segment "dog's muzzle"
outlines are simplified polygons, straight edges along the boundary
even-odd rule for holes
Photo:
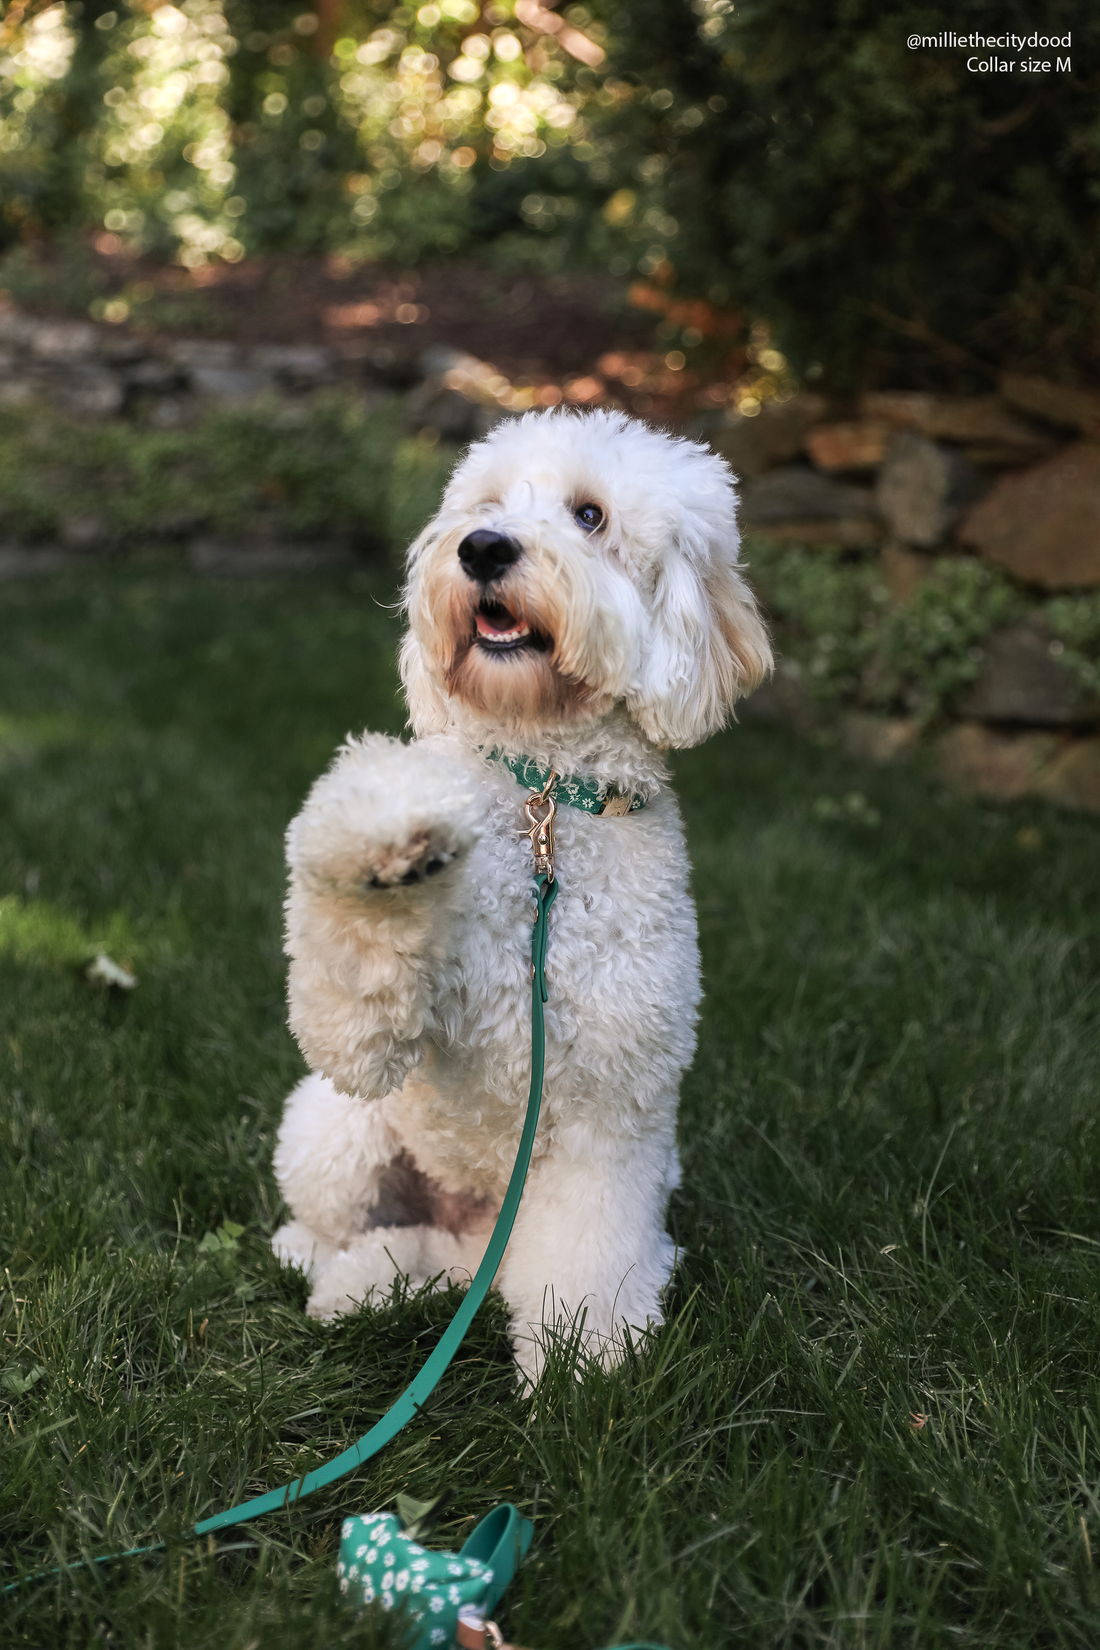
[[[458,548],[458,558],[466,575],[472,580],[483,585],[491,584],[520,559],[521,549],[515,541],[492,529],[475,529],[462,540]]]

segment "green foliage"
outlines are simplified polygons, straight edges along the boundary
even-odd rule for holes
[[[1039,18],[1029,0],[960,0],[947,17],[918,0],[821,4],[816,0],[639,0],[627,8],[606,0],[612,33],[611,70],[624,84],[598,129],[608,140],[605,160],[615,181],[638,194],[627,228],[652,265],[670,261],[688,292],[707,291],[770,320],[800,372],[823,368],[831,383],[987,381],[992,368],[1032,361],[1073,374],[1100,372],[1100,339],[1095,320],[1100,271],[1100,119],[1088,76],[1100,48],[1100,13],[1090,0],[1052,0]],[[1018,60],[1017,52],[907,47],[907,38],[949,31],[1072,35],[1072,50],[1022,53],[1052,63],[1046,76],[968,72],[968,58]],[[1057,56],[1072,56],[1074,75],[1055,73]]]
[[[893,607],[876,562],[854,558],[837,548],[774,547],[755,539],[747,547],[753,578],[776,622],[781,649],[815,698],[825,705],[860,704],[876,710],[905,711],[930,721],[950,708],[954,699],[980,673],[984,637],[1024,611],[1023,597],[1003,575],[974,559],[950,556],[936,557],[906,602]]]
[[[556,1356],[534,1402],[517,1395],[503,1310],[490,1300],[425,1413],[353,1479],[212,1546],[180,1540],[189,1521],[297,1475],[362,1434],[420,1366],[459,1296],[407,1294],[329,1326],[305,1316],[302,1278],[273,1264],[265,1240],[283,1217],[270,1163],[282,1099],[303,1068],[285,1025],[281,837],[302,796],[350,727],[400,731],[392,587],[360,573],[240,581],[94,569],[7,584],[0,616],[0,697],[8,720],[0,758],[0,898],[41,898],[91,936],[121,911],[144,947],[141,988],[122,997],[95,991],[62,960],[0,957],[0,1550],[4,1577],[162,1537],[168,1553],[57,1577],[4,1599],[6,1643],[74,1650],[98,1643],[181,1650],[399,1649],[399,1622],[347,1612],[333,1577],[341,1514],[455,1491],[435,1540],[451,1548],[501,1498],[535,1518],[535,1543],[500,1617],[509,1641],[560,1650],[645,1639],[687,1650],[809,1645],[1071,1647],[1092,1643],[1100,1595],[1085,1541],[1100,1543],[1100,1303],[1096,1075],[1100,1053],[1097,824],[1029,803],[1006,810],[938,796],[911,770],[861,770],[812,745],[742,727],[677,758],[677,783],[696,869],[707,998],[683,1105],[684,1182],[672,1212],[683,1255],[664,1330],[615,1372],[582,1375]],[[225,1269],[201,1244],[222,1229],[238,1247]],[[859,792],[864,806],[817,806]]]
[[[1017,617],[1025,605],[1018,593],[1005,577],[985,564],[967,557],[938,557],[932,575],[918,583],[909,600],[890,613],[881,635],[879,668],[870,684],[872,698],[883,704],[902,703],[927,719],[938,713],[981,673],[982,641],[993,630]]]
[[[825,704],[856,693],[865,667],[876,645],[886,594],[873,564],[844,558],[843,553],[830,547],[810,551],[798,546],[777,548],[762,540],[750,539],[745,551],[754,587],[759,591],[770,615],[779,621],[783,650],[798,662],[809,690]]]
[[[55,538],[65,517],[86,516],[102,521],[106,539],[122,545],[193,535],[197,532],[271,534],[301,539],[347,537],[358,544],[400,552],[433,513],[455,453],[406,438],[400,404],[369,410],[347,395],[332,391],[299,403],[210,408],[193,427],[161,430],[113,420],[93,426],[72,423],[47,407],[0,409],[0,487],[6,536],[30,541]]]
[[[15,244],[0,256],[0,286],[18,305],[42,304],[79,314],[92,313],[107,287],[107,279],[88,257],[84,240],[70,232],[58,235],[52,245],[53,257],[46,265],[31,244]]]
[[[1086,594],[1053,598],[1046,604],[1045,615],[1062,648],[1056,655],[1084,696],[1100,700],[1100,591]]]
[[[0,55],[0,177],[5,180],[0,236],[63,226],[101,227],[130,249],[174,255],[192,269],[217,256],[234,262],[250,250],[328,248],[410,262],[524,230],[521,201],[531,193],[530,177],[520,188],[502,175],[547,157],[547,183],[598,202],[582,166],[557,164],[566,151],[584,146],[586,129],[577,109],[586,102],[572,59],[549,37],[514,24],[509,7],[489,7],[482,18],[471,0],[449,0],[414,11],[391,0],[360,0],[339,18],[340,39],[327,38],[329,15],[259,0],[192,0],[149,9],[133,0],[110,9],[96,0],[89,7],[55,5],[21,25]]]
[[[198,1245],[198,1253],[211,1256],[220,1261],[227,1259],[235,1262],[239,1252],[239,1240],[246,1228],[234,1222],[226,1219],[216,1230],[206,1233]]]

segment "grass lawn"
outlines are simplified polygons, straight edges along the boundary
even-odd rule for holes
[[[0,1241],[3,1249],[0,1516],[5,1581],[40,1566],[165,1537],[168,1553],[39,1583],[3,1600],[4,1644],[241,1650],[400,1645],[394,1619],[346,1612],[333,1578],[340,1514],[454,1489],[440,1541],[453,1546],[496,1500],[511,1499],[536,1518],[535,1546],[501,1613],[506,1632],[534,1650],[588,1650],[642,1636],[681,1650],[776,1646],[1088,1646],[1100,1635],[1100,1178],[1098,1174],[1100,825],[1031,805],[1002,810],[945,797],[912,771],[866,771],[773,732],[739,728],[676,761],[697,876],[708,998],[681,1116],[686,1179],[672,1216],[686,1254],[657,1343],[613,1375],[553,1370],[532,1403],[515,1397],[502,1310],[486,1306],[425,1416],[350,1481],[211,1545],[178,1539],[196,1519],[302,1472],[364,1432],[419,1366],[455,1302],[418,1295],[328,1328],[305,1319],[303,1283],[272,1264],[266,1243],[281,1214],[269,1163],[282,1097],[303,1066],[283,1021],[281,832],[346,730],[400,727],[389,588],[362,572],[218,583],[167,570],[95,570],[0,588]],[[82,967],[100,947],[141,978],[130,994],[93,987]]]

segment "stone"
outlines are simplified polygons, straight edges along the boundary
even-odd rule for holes
[[[319,346],[280,346],[268,345],[254,348],[249,355],[249,364],[258,371],[272,375],[296,387],[321,383],[332,376],[332,358],[328,350]]]
[[[939,777],[956,788],[1009,801],[1032,796],[1069,809],[1100,812],[1100,737],[1076,738],[1071,735],[1046,732],[1007,733],[973,723],[960,723],[943,736],[936,751]]]
[[[335,343],[332,347],[333,358],[341,366],[352,369],[363,369],[379,382],[393,389],[404,390],[418,383],[423,376],[417,364],[417,358],[413,350],[404,351],[363,338],[354,338]]]
[[[339,541],[313,544],[268,541],[252,544],[199,538],[188,547],[187,560],[189,566],[198,572],[243,575],[289,571],[309,571],[317,567],[343,565],[354,559],[350,546]]]
[[[937,398],[926,392],[869,392],[860,398],[859,409],[862,418],[887,422],[897,429],[907,429],[926,433],[925,424],[935,405]]]
[[[883,419],[895,428],[913,430],[933,440],[947,441],[964,446],[971,463],[990,465],[1032,463],[1049,453],[1054,445],[1049,433],[1015,416],[997,396],[962,398],[941,397],[915,392],[890,392],[865,395],[859,406],[866,417]]]
[[[739,701],[736,708],[737,719],[744,722],[786,727],[805,733],[812,731],[818,719],[818,706],[801,679],[800,670],[794,661],[780,659],[772,676],[745,699]]]
[[[184,427],[198,419],[199,405],[195,397],[187,395],[183,396],[164,396],[154,401],[149,416],[149,423],[155,428],[167,430]]]
[[[180,367],[165,358],[154,357],[129,367],[123,373],[124,382],[129,389],[140,394],[166,394],[177,388],[182,383]]]
[[[416,369],[422,379],[442,378],[450,371],[474,372],[481,363],[468,352],[447,344],[438,344],[426,348],[416,356]]]
[[[458,390],[444,385],[437,376],[426,380],[410,393],[406,403],[406,419],[411,429],[418,430],[428,428],[436,431],[442,440],[459,443],[474,439],[478,433],[479,403]]]
[[[88,514],[63,517],[58,523],[58,537],[62,546],[67,550],[84,553],[92,552],[104,544],[109,536],[108,526],[102,518]]]
[[[153,517],[148,521],[147,530],[151,537],[171,540],[191,539],[203,526],[201,509],[183,507],[177,509],[165,511]]]
[[[21,348],[29,348],[35,332],[36,322],[29,316],[15,309],[9,308],[0,308],[0,343],[9,344]]]
[[[121,412],[125,397],[122,383],[116,375],[104,369],[89,366],[71,369],[51,385],[51,398],[62,411],[81,419],[96,419],[113,417]]]
[[[884,462],[896,433],[889,423],[881,420],[866,419],[861,421],[818,425],[806,434],[803,446],[817,469],[836,472],[876,470]]]
[[[14,545],[0,544],[0,579],[20,578],[29,574],[48,574],[60,571],[72,565],[75,559],[72,552],[52,547],[39,547],[32,549]]]
[[[11,407],[25,405],[34,399],[40,390],[40,386],[32,380],[15,378],[0,380],[0,407]]]
[[[823,545],[854,549],[870,549],[881,543],[883,535],[882,525],[873,517],[851,517],[827,522],[817,521],[792,522],[760,526],[750,526],[745,529],[754,537],[772,543],[810,546]]]
[[[272,390],[273,382],[269,375],[250,368],[227,366],[211,366],[192,364],[188,371],[191,386],[196,393],[210,400],[226,403],[250,401]]]
[[[145,359],[149,355],[150,351],[147,341],[135,335],[113,330],[100,334],[97,353],[103,361],[115,367],[127,367]]]
[[[838,482],[803,465],[791,465],[775,469],[760,477],[747,480],[741,490],[740,518],[743,526],[758,526],[794,522],[837,521],[854,518],[875,518],[876,512],[872,490]]]
[[[878,566],[891,603],[894,607],[904,605],[910,598],[919,584],[932,571],[934,564],[931,558],[912,551],[901,545],[890,543],[883,547]]]
[[[1059,428],[1078,431],[1094,440],[1100,440],[1100,393],[1068,388],[1039,377],[1014,373],[1004,373],[1000,381],[1001,395],[1008,404]]]
[[[847,754],[857,759],[878,763],[885,763],[895,760],[913,750],[919,742],[922,730],[921,720],[916,717],[882,717],[853,712],[843,717],[840,726],[841,745]]]
[[[936,750],[936,769],[941,779],[956,788],[1005,800],[1015,800],[1026,795],[1034,794],[1042,776],[1065,747],[1066,736],[1048,732],[1013,733],[992,729],[976,722],[960,722],[941,737]]]
[[[73,321],[37,321],[33,323],[30,340],[32,353],[41,360],[56,362],[87,360],[97,353],[100,336],[97,328],[89,322]]]
[[[728,461],[736,474],[743,477],[756,477],[797,457],[807,431],[824,415],[827,405],[823,397],[811,394],[799,394],[784,402],[767,401],[754,418],[732,412],[704,433],[713,449]]]
[[[980,675],[957,708],[963,717],[985,722],[1029,724],[1035,726],[1073,726],[1100,720],[1100,706],[1093,700],[1085,700],[1076,693],[1073,681],[1051,650],[1056,637],[1039,614],[1033,614],[988,636],[983,647],[984,658]]]
[[[1100,812],[1100,738],[1093,737],[1075,740],[1066,746],[1041,773],[1034,787],[1034,794],[1065,808],[1095,812]]]
[[[875,493],[876,502],[894,537],[904,544],[930,549],[942,542],[964,506],[981,488],[976,471],[960,453],[938,446],[915,432],[900,435],[878,478]]]
[[[183,339],[172,344],[168,353],[170,359],[183,368],[201,367],[210,368],[229,368],[239,364],[240,357],[236,346],[228,341],[201,339]]]
[[[959,539],[1021,580],[1049,589],[1083,588],[1100,584],[1100,445],[1082,442],[1065,449],[1037,467],[1001,477],[986,496],[970,509],[959,527]]]

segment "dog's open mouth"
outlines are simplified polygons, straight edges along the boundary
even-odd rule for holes
[[[530,628],[526,621],[514,614],[500,602],[481,602],[475,614],[477,644],[483,651],[495,653],[511,652],[530,647],[545,649],[546,639]]]

